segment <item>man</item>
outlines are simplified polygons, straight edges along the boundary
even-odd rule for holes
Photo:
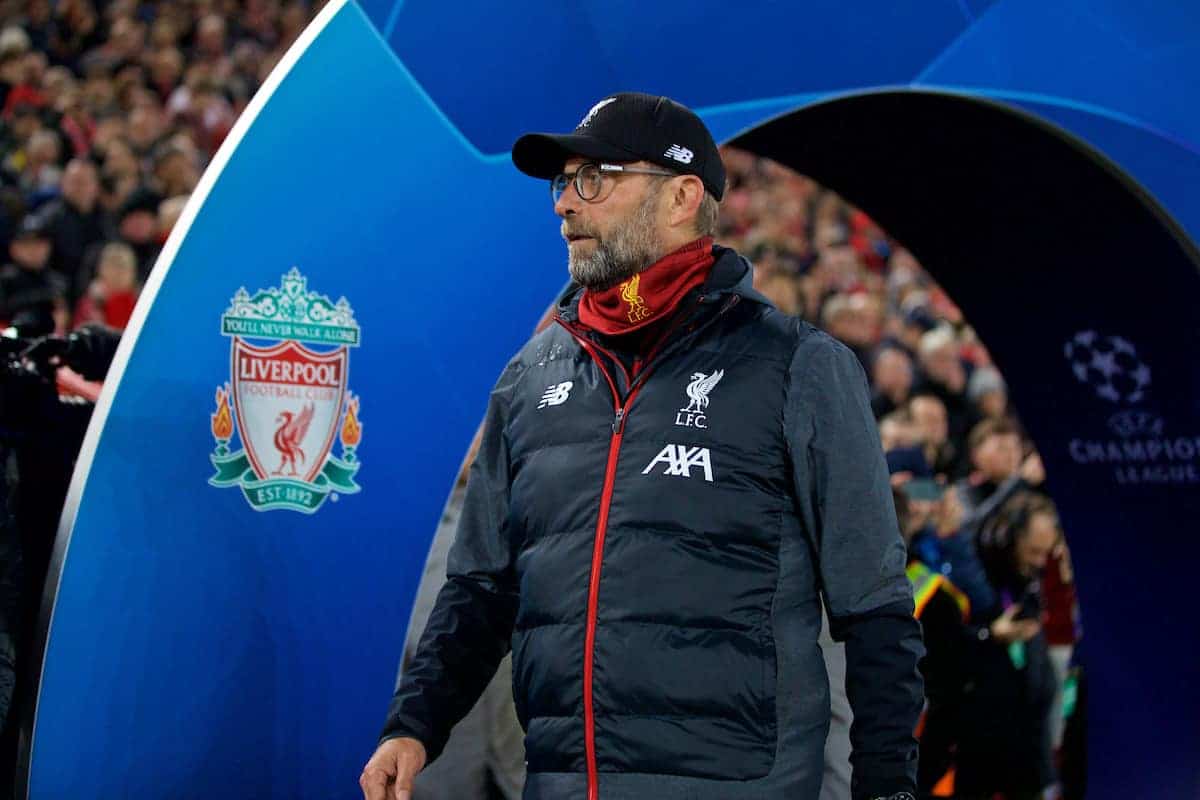
[[[911,359],[904,350],[895,346],[882,346],[877,351],[872,364],[872,385],[874,389],[872,400],[872,407],[877,417],[882,418],[891,413],[906,406],[913,384],[913,367]]]
[[[921,392],[936,395],[944,404],[948,421],[949,439],[961,443],[968,433],[976,417],[966,395],[970,374],[967,363],[961,358],[959,343],[953,328],[943,324],[921,336],[918,348],[918,357],[922,378],[914,394]]]
[[[524,173],[550,179],[573,282],[558,303],[555,322],[532,339],[503,371],[492,395],[444,585],[389,711],[380,744],[359,780],[367,799],[409,798],[413,775],[440,752],[452,725],[473,705],[511,645],[517,714],[526,732],[526,798],[709,800],[818,797],[829,718],[829,689],[818,640],[824,599],[834,639],[846,642],[847,688],[855,720],[851,730],[854,800],[907,796],[915,790],[916,749],[912,733],[923,699],[917,663],[923,651],[888,481],[861,368],[850,350],[803,322],[785,316],[752,289],[749,263],[711,240],[726,176],[712,137],[696,115],[667,98],[623,93],[600,100],[569,135],[527,134],[514,145],[513,160]]]
[[[1016,423],[1009,418],[990,418],[978,423],[972,430],[967,442],[973,471],[956,485],[967,511],[967,527],[978,529],[999,506],[1020,489],[1038,489],[1045,480],[1045,471],[1039,455],[1035,450],[1023,456],[1021,432]]]
[[[76,297],[85,290],[91,278],[93,264],[89,263],[89,251],[104,241],[106,230],[106,218],[99,204],[100,185],[95,165],[86,159],[76,158],[69,161],[63,176],[61,197],[49,203],[43,213],[52,236],[53,246],[50,267],[70,283],[71,296]]]
[[[37,215],[29,215],[24,219],[9,246],[11,262],[0,269],[0,319],[12,325],[15,320],[36,318],[49,323],[48,328],[62,332],[66,329],[69,316],[66,303],[66,282],[57,274],[45,269],[53,247],[45,221]]]
[[[937,395],[925,392],[912,395],[907,406],[909,417],[920,432],[923,451],[928,464],[935,474],[955,477],[961,470],[960,464],[961,460],[957,447],[951,439],[946,408]]]

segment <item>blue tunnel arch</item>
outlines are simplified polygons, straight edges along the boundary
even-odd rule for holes
[[[1086,635],[1081,649],[1088,674],[1089,785],[1104,795],[1119,786],[1159,797],[1173,785],[1157,775],[1178,775],[1188,786],[1191,755],[1200,749],[1192,711],[1200,706],[1200,694],[1191,677],[1199,655],[1196,623],[1163,610],[1187,607],[1200,543],[1180,534],[1179,522],[1200,514],[1200,491],[1164,496],[1159,485],[1114,484],[1112,471],[1076,457],[1081,436],[1097,436],[1115,416],[1132,413],[1162,415],[1186,430],[1200,430],[1194,407],[1187,402],[1191,377],[1186,370],[1155,370],[1152,399],[1122,409],[1079,384],[1062,350],[1081,329],[1119,331],[1136,342],[1140,358],[1170,367],[1200,342],[1181,321],[1192,320],[1200,288],[1200,253],[1169,214],[1134,181],[1102,155],[1064,130],[1011,107],[962,95],[908,90],[862,93],[832,99],[781,115],[733,139],[730,144],[778,161],[838,191],[904,243],[957,302],[1011,383],[1011,396],[1046,462],[1051,490],[1074,548]],[[1167,734],[1149,741],[1129,733],[1147,729]],[[1130,684],[1129,672],[1154,679]],[[1172,642],[1171,656],[1153,644]]]
[[[936,0],[914,12],[890,2],[731,5],[703,0],[681,9],[621,2],[530,3],[517,15],[501,4],[331,0],[251,105],[211,166],[148,285],[93,419],[64,516],[45,605],[47,629],[36,715],[29,718],[28,796],[229,796],[352,797],[394,677],[413,589],[441,506],[493,379],[563,281],[561,245],[541,187],[514,172],[507,148],[526,129],[568,129],[601,95],[632,88],[671,95],[697,109],[718,137],[786,162],[849,197],[915,249],[969,314],[1015,385],[1016,399],[1043,451],[1075,541],[1094,536],[1095,550],[1077,546],[1093,682],[1091,786],[1102,795],[1167,796],[1195,792],[1198,701],[1185,669],[1196,660],[1196,621],[1186,602],[1196,544],[1181,534],[1195,525],[1200,374],[1189,357],[1199,343],[1192,308],[1200,297],[1193,244],[1200,231],[1200,109],[1190,102],[1200,65],[1200,16],[1183,4]],[[359,492],[328,501],[314,514],[253,510],[237,489],[211,487],[213,389],[230,378],[230,348],[219,321],[237,291],[277,287],[293,266],[331,303],[345,295],[363,332],[351,359],[349,385],[362,400]],[[1063,345],[1086,332],[1130,342],[1153,376],[1145,403],[1118,405],[1072,377]],[[987,242],[931,239],[926,213],[994,212],[983,184],[1005,199],[1038,186],[1032,206],[1004,205],[1036,252],[1012,253],[1016,240],[997,231]],[[981,251],[1014,280],[982,292],[963,263]],[[1050,210],[1076,238],[1058,238],[1031,209]],[[877,115],[888,115],[897,138],[878,137]],[[939,207],[931,180],[951,194]]]

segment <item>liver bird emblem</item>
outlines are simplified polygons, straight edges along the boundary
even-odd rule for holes
[[[285,466],[290,468],[289,476],[298,476],[296,468],[298,457],[301,464],[307,459],[300,445],[308,431],[314,414],[314,406],[310,403],[294,416],[290,411],[282,411],[275,420],[279,425],[273,437],[274,445],[281,454],[281,460],[278,468],[271,474],[276,475],[284,475]]]
[[[701,412],[706,409],[709,404],[709,393],[723,377],[724,370],[717,370],[709,375],[698,372],[692,374],[691,381],[687,387],[686,392],[689,398],[689,405],[682,411],[689,412]]]

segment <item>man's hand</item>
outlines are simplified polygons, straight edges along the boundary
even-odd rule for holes
[[[426,752],[421,742],[413,738],[401,737],[388,740],[380,745],[365,766],[359,781],[365,800],[411,800],[413,781],[417,773],[425,766]]]
[[[32,365],[39,374],[48,379],[52,380],[58,367],[65,365],[65,357],[68,351],[68,342],[65,337],[47,336],[38,339],[21,353],[22,358]]]
[[[1020,467],[1019,472],[1022,479],[1032,486],[1040,486],[1045,479],[1046,475],[1043,463],[1037,451],[1033,451],[1023,461]]]
[[[991,637],[1000,643],[1007,644],[1017,641],[1025,642],[1035,637],[1040,630],[1040,624],[1034,620],[1015,620],[1014,617],[1021,608],[1014,604],[990,624],[989,629]]]

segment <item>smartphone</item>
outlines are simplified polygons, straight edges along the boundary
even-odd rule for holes
[[[945,490],[945,485],[931,478],[915,478],[901,485],[901,490],[910,500],[919,501],[936,501],[940,500]]]

